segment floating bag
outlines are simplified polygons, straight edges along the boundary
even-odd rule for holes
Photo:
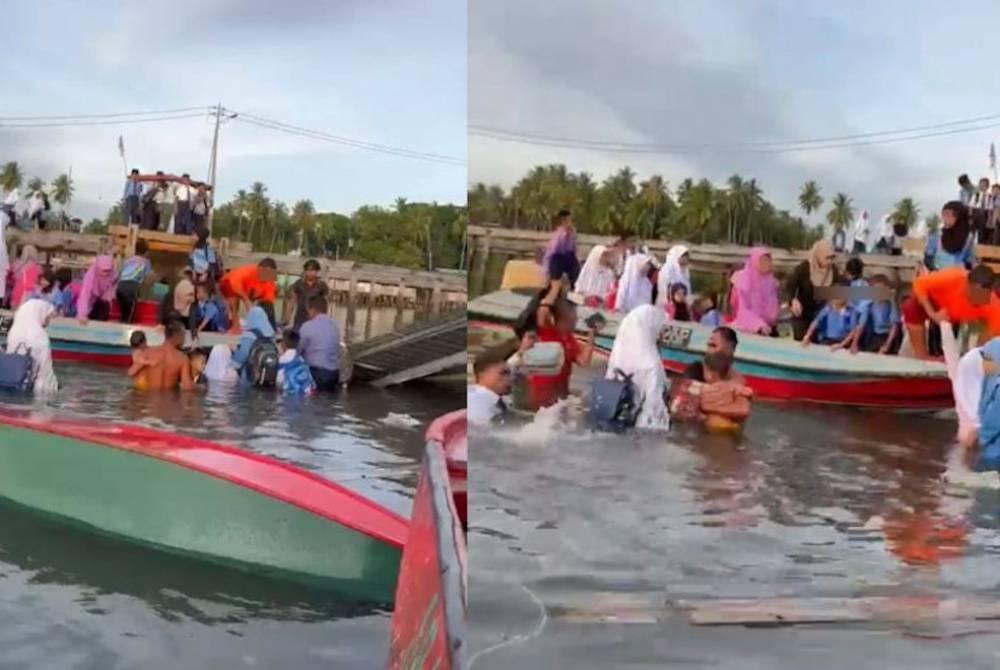
[[[20,392],[29,392],[33,390],[36,373],[34,362],[30,354],[30,350],[22,344],[12,353],[0,353],[0,389],[10,390]]]
[[[255,386],[266,387],[274,387],[276,383],[280,355],[273,339],[264,337],[258,330],[250,330],[254,335],[256,339],[251,348],[246,362],[249,381]]]
[[[590,419],[595,429],[612,432],[622,432],[635,426],[641,407],[641,403],[630,375],[626,375],[616,368],[613,379],[599,379],[593,383],[590,396]]]

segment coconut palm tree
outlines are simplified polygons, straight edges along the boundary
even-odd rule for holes
[[[652,238],[658,235],[661,222],[665,215],[671,203],[667,184],[661,175],[653,175],[641,183],[636,201],[640,210],[639,214],[640,224],[637,231],[642,237]]]
[[[6,192],[10,191],[21,186],[24,178],[20,167],[16,161],[9,161],[0,168],[0,184]]]
[[[821,195],[821,190],[815,181],[809,180],[803,184],[798,198],[798,202],[801,210],[809,216],[820,208],[825,200]]]
[[[315,223],[315,210],[312,202],[309,199],[297,201],[293,207],[291,218],[294,225],[299,232],[300,239],[299,242],[300,249],[304,251],[309,248],[309,235],[313,231]]]
[[[45,182],[41,178],[37,177],[33,177],[28,183],[27,189],[32,193],[43,190]]]
[[[903,198],[895,204],[892,216],[892,220],[895,225],[905,226],[909,230],[915,225],[919,216],[919,209],[912,198]]]
[[[717,202],[715,190],[712,185],[707,179],[703,179],[694,185],[689,178],[681,186],[678,190],[678,210],[677,215],[683,229],[689,234],[700,234],[703,243],[705,238],[706,231],[716,211]]]
[[[65,209],[72,199],[74,194],[74,186],[70,176],[64,173],[58,176],[52,183],[52,199],[61,206],[62,213],[65,213]]]
[[[845,229],[853,219],[854,213],[852,200],[845,193],[837,193],[832,202],[832,207],[827,216],[827,222],[837,231]]]
[[[940,216],[936,212],[933,213],[925,219],[925,228],[928,235],[938,232],[940,230],[941,222]]]

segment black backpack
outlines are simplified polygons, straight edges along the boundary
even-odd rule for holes
[[[616,369],[613,379],[599,379],[593,383],[590,396],[590,419],[594,428],[602,431],[620,433],[635,426],[643,403],[637,398],[638,394],[630,376]]]
[[[264,387],[275,387],[279,366],[279,360],[280,356],[275,342],[272,338],[268,338],[255,329],[249,330],[256,338],[249,352],[246,364],[248,380],[255,386]]]

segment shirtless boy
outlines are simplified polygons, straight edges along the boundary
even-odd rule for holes
[[[179,388],[183,390],[192,390],[196,388],[193,379],[189,358],[180,349],[185,342],[186,328],[184,323],[176,320],[171,320],[166,324],[164,332],[165,342],[160,346],[148,348],[146,355],[149,365],[147,372],[149,390],[159,390]]]

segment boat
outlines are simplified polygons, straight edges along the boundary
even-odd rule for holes
[[[0,409],[0,497],[8,502],[102,534],[249,572],[391,604],[410,522],[395,513],[349,489],[291,465],[241,449],[141,427],[42,415],[11,409]]]
[[[898,410],[937,410],[954,407],[950,381],[944,363],[902,357],[840,351],[834,352],[824,346],[805,347],[790,339],[741,334],[735,357],[735,369],[746,377],[748,384],[759,398]],[[691,363],[702,359],[712,328],[689,322],[671,322],[660,343],[660,353],[665,369],[679,374]],[[468,308],[470,327],[489,330],[509,329],[529,303],[531,295],[523,291],[497,291],[470,301]],[[595,339],[597,351],[605,355],[610,353],[622,314],[604,312],[607,322]],[[598,310],[580,306],[578,328],[580,333],[586,332],[585,319]]]
[[[466,412],[462,410],[441,417],[428,428],[425,449],[396,593],[389,658],[386,667],[390,670],[437,668],[441,670],[459,669],[463,667],[467,594],[467,557],[465,537],[451,486],[448,453],[456,454],[463,449],[467,438]]]
[[[468,470],[467,455],[468,451],[466,410],[462,409],[445,415],[432,422],[427,432],[427,441],[444,445],[449,482],[457,512],[463,527],[467,529],[467,500]]]
[[[90,321],[85,325],[72,318],[58,317],[51,320],[47,329],[54,360],[85,362],[126,367],[132,364],[132,355],[129,342],[132,333],[138,330],[145,332],[149,346],[156,346],[163,343],[163,331],[158,327],[107,321],[109,322]],[[198,341],[199,346],[210,347],[216,344],[235,345],[238,341],[238,336],[222,333],[202,333]],[[0,309],[0,344],[5,344],[7,333],[13,323],[13,312]],[[188,345],[193,344],[188,334]]]

